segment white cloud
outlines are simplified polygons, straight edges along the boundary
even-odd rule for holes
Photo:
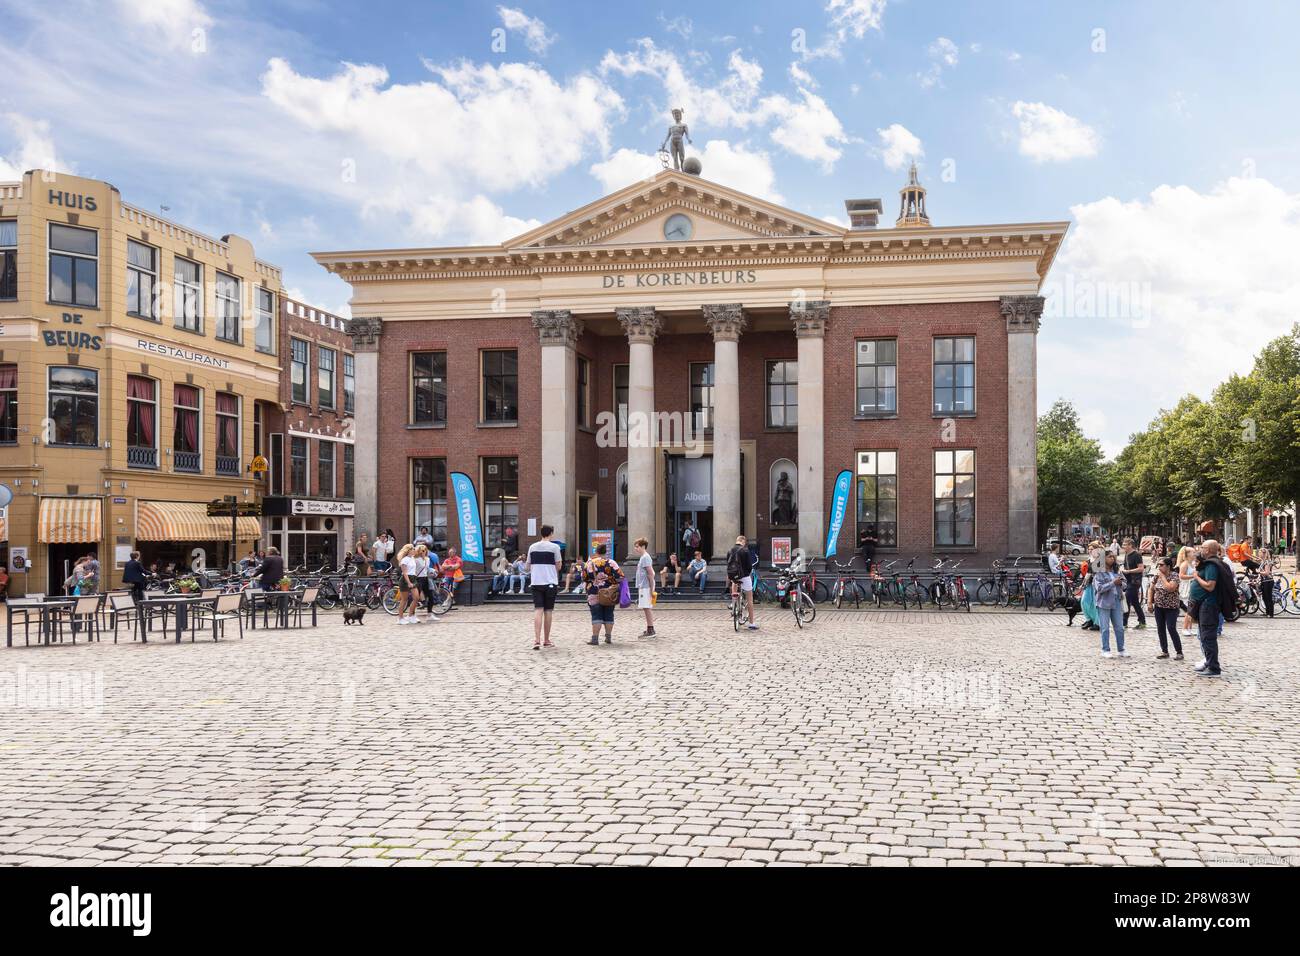
[[[880,31],[887,0],[829,0],[824,10],[831,14],[831,24],[837,31],[841,31],[857,39],[862,39],[869,30]]]
[[[17,147],[6,153],[0,155],[0,181],[19,181],[27,170],[38,169],[72,173],[76,169],[65,164],[58,158],[48,122],[41,120],[34,120],[22,114],[7,113],[0,116],[1,126],[7,126],[12,132]]]
[[[538,55],[545,55],[548,49],[556,41],[556,36],[548,30],[544,22],[537,18],[530,17],[520,9],[498,6],[497,11],[502,23],[508,30],[522,34],[529,50]]]
[[[896,171],[905,168],[913,161],[925,155],[921,140],[909,130],[897,122],[885,129],[876,129],[881,144],[874,150],[888,169]]]
[[[969,51],[975,54],[978,54],[982,52],[982,44],[978,42],[973,42],[968,45]]]
[[[850,141],[839,120],[823,99],[810,91],[800,89],[802,100],[794,101],[781,96],[766,97],[762,102],[764,111],[778,119],[771,133],[772,140],[790,153],[820,165],[824,172],[830,172],[842,154],[840,145]]]
[[[1007,60],[1011,62],[1019,61],[1022,57],[1020,53],[1015,51],[1011,51],[1007,56]]]
[[[1019,153],[1036,162],[1063,161],[1097,155],[1101,137],[1091,127],[1062,111],[1040,102],[1017,101],[1012,107],[1012,113],[1019,121]]]
[[[691,39],[694,27],[693,21],[688,17],[680,15],[669,19],[661,12],[658,16],[658,21],[667,33],[675,33],[687,42]],[[728,39],[734,40],[734,37]]]
[[[1300,194],[1289,193],[1266,180],[1233,178],[1204,193],[1185,186],[1162,185],[1145,198],[1125,202],[1112,197],[1072,207],[1075,224],[1044,289],[1048,301],[1040,341],[1039,396],[1044,408],[1060,394],[1095,416],[1105,429],[1100,435],[1109,454],[1121,449],[1130,433],[1143,428],[1159,408],[1171,408],[1181,395],[1191,391],[1206,399],[1215,385],[1235,372],[1248,372],[1258,348],[1292,326],[1300,285]]]
[[[469,244],[494,244],[526,232],[541,224],[538,219],[525,220],[505,214],[501,207],[480,193],[467,200],[460,200],[445,196],[432,196],[415,207],[412,215],[415,229],[429,235],[438,236],[453,232],[464,237]]]
[[[797,60],[790,64],[789,73],[792,81],[802,88],[811,89],[817,89],[818,83],[814,76],[803,67]]]
[[[959,52],[955,43],[949,39],[941,36],[931,43],[926,50],[931,62],[928,70],[916,75],[922,88],[928,89],[940,83],[944,69],[955,67],[959,61]]]
[[[193,49],[196,30],[205,31],[212,27],[214,22],[199,0],[118,0],[117,8],[124,19],[147,30],[162,40],[167,46],[177,49]]]
[[[702,178],[777,203],[785,201],[775,187],[775,175],[769,156],[761,150],[751,149],[746,143],[734,144],[724,140],[709,140],[698,154],[703,166]],[[605,160],[591,166],[589,171],[601,184],[604,192],[608,194],[638,181],[654,177],[662,168],[657,156],[622,147]]]

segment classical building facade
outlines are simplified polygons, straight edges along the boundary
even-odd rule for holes
[[[720,558],[740,531],[757,540],[764,560],[783,538],[814,556],[824,555],[836,477],[847,469],[852,491],[836,544],[841,557],[853,549],[859,530],[874,531],[886,555],[972,555],[969,562],[1036,550],[1036,340],[1043,303],[1038,293],[1067,227],[1063,222],[955,226],[932,226],[916,174],[904,188],[898,225],[879,227],[880,200],[849,200],[850,228],[837,226],[681,172],[666,170],[498,246],[316,253],[316,261],[351,284],[357,387],[356,496],[359,531],[391,526],[402,539],[424,523],[455,545],[459,523],[447,476],[460,471],[475,481],[487,547],[524,548],[543,521],[583,550],[592,531],[613,531],[618,552],[643,535],[658,553],[679,549],[689,523],[700,531],[705,554]]]
[[[232,520],[207,516],[207,502],[229,496],[251,505],[259,497],[250,466],[258,427],[256,407],[278,403],[280,371],[277,318],[282,272],[257,258],[250,242],[235,235],[214,239],[127,203],[109,183],[35,170],[16,183],[0,184],[0,480],[13,496],[0,524],[11,593],[59,592],[71,562],[89,552],[97,554],[106,586],[119,583],[126,556],[137,547],[148,561],[191,563],[197,552],[210,567],[230,559]],[[257,517],[240,517],[235,523],[236,548],[248,549],[262,534]]]

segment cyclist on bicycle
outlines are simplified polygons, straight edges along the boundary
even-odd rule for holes
[[[727,574],[730,586],[731,601],[739,600],[738,594],[743,594],[746,603],[747,617],[747,630],[757,630],[758,626],[755,621],[754,610],[753,581],[754,561],[744,534],[737,537],[735,546],[729,551],[727,558]]]

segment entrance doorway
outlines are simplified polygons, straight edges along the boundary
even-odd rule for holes
[[[63,583],[71,573],[73,567],[78,559],[92,552],[97,552],[98,545],[90,543],[78,543],[74,544],[49,544],[47,553],[48,577],[46,593],[52,595],[64,595]],[[100,586],[103,590],[104,566],[101,560],[101,577]]]
[[[592,522],[594,511],[595,495],[578,492],[577,502],[577,539],[573,545],[572,551],[567,557],[578,560],[587,560],[590,556],[588,552],[589,533],[593,528]]]
[[[692,555],[687,555],[687,546],[683,541],[684,533],[688,525],[693,525],[700,534],[700,548],[707,560],[713,552],[712,493],[712,455],[691,458],[681,455],[665,455],[667,507],[666,511],[667,525],[664,552],[671,550],[689,562]]]

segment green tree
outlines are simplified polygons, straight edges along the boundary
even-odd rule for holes
[[[1040,538],[1044,537],[1046,529],[1055,522],[1058,537],[1063,536],[1064,521],[1099,509],[1110,499],[1111,491],[1099,442],[1084,435],[1080,427],[1077,412],[1069,402],[1058,400],[1038,421],[1038,502]]]

